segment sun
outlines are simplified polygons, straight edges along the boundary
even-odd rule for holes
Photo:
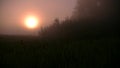
[[[37,28],[39,20],[38,22],[38,19],[34,16],[28,16],[27,18],[26,16],[25,22],[25,26],[28,28],[32,29]]]

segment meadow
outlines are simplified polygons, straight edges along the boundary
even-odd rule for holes
[[[117,68],[119,67],[119,63],[120,52],[119,47],[120,39],[118,38],[110,38],[92,39],[85,39],[70,41],[63,40],[65,41],[53,40],[42,40],[37,37],[23,36],[2,36],[1,34],[0,39],[0,68]]]

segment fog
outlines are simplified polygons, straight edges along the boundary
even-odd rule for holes
[[[59,18],[61,20],[65,18],[66,17],[67,17],[71,16],[75,6],[76,2],[76,0],[0,0],[0,34],[17,35],[36,35],[39,29],[40,28],[48,25],[52,23],[55,18]],[[30,14],[33,15],[37,16],[41,21],[38,29],[31,30],[24,27],[23,23],[25,16],[30,15]]]

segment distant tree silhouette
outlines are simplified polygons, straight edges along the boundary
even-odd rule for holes
[[[43,28],[40,32],[42,38],[47,39],[52,39],[67,40],[71,40],[88,39],[100,38],[113,37],[119,37],[119,35],[120,31],[118,31],[120,27],[119,26],[119,16],[118,12],[119,14],[118,6],[116,5],[120,5],[116,3],[119,1],[115,0],[116,1],[110,0],[78,0],[77,6],[74,13],[73,12],[73,16],[70,18],[66,18],[65,20],[61,21],[60,22],[58,18],[56,18],[53,23],[53,24],[47,27]]]
[[[74,12],[73,17],[73,18],[77,19],[75,18],[82,18],[82,19],[86,18],[101,19],[112,17],[112,18],[116,16],[117,14],[118,16],[118,8],[119,10],[118,5],[118,0],[77,0],[77,5]]]
[[[60,22],[58,18],[57,17],[54,21],[53,25],[54,27],[58,27],[60,24]]]

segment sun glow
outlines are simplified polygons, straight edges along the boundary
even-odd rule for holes
[[[28,28],[32,29],[37,28],[38,24],[38,22],[39,22],[37,18],[33,16],[28,16],[27,18],[26,16],[25,22],[25,26]]]

